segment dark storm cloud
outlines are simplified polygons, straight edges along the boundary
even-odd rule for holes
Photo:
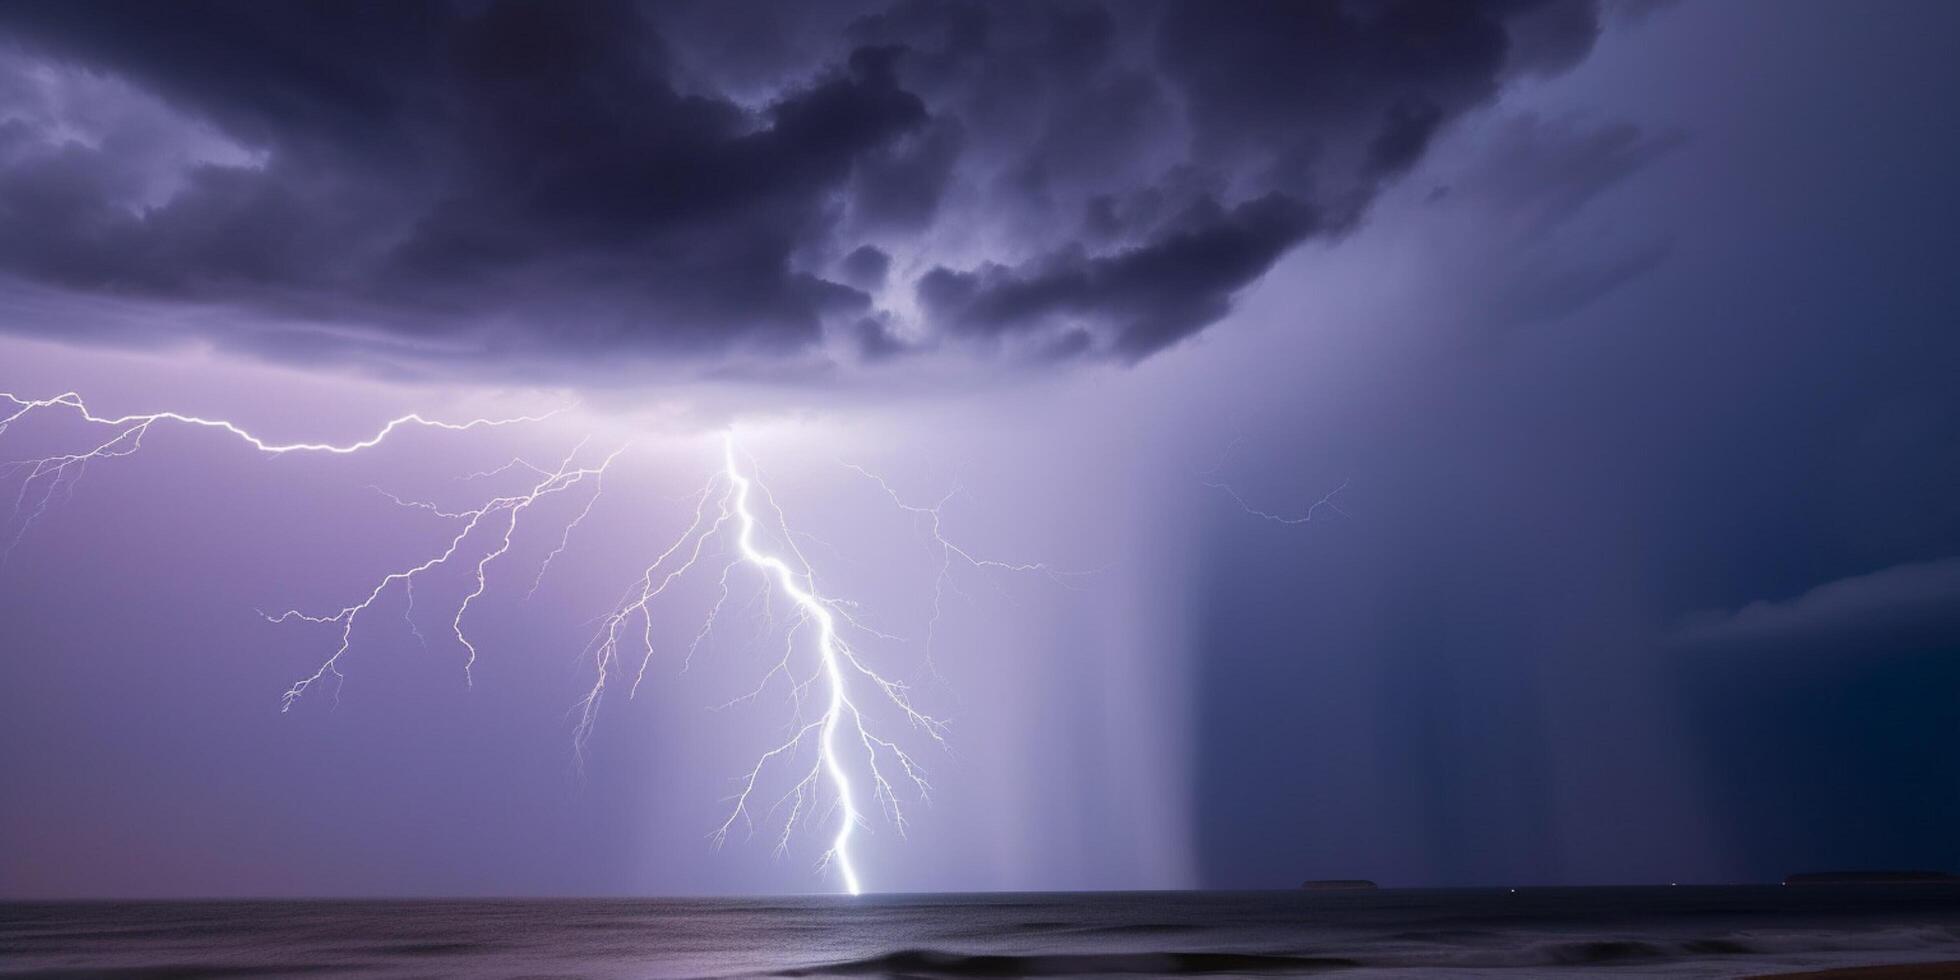
[[[1107,328],[1106,351],[1135,359],[1150,354],[1225,315],[1232,293],[1265,271],[1284,249],[1310,232],[1315,220],[1302,203],[1275,193],[1225,212],[1209,199],[1193,207],[1178,224],[1145,243],[1110,255],[1090,256],[1076,250],[1013,269],[992,264],[970,274],[937,267],[919,281],[919,301],[935,321],[967,333],[1009,333],[1031,329],[1045,319],[1058,318],[1067,324],[1099,323]],[[1090,352],[1096,341],[1078,327],[1062,335],[1067,347],[1053,352],[1056,357]]]
[[[1439,129],[1518,74],[1561,70],[1585,55],[1598,28],[1591,3],[1554,0],[1471,3],[929,3],[808,5],[80,3],[6,5],[0,17],[0,269],[16,287],[217,308],[197,335],[250,350],[553,371],[650,356],[721,366],[835,357],[871,362],[925,348],[1019,360],[1145,357],[1205,328],[1294,244],[1352,227],[1382,184],[1416,164]],[[78,331],[57,317],[11,323],[13,330]]]

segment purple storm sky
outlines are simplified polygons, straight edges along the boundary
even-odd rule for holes
[[[897,3],[0,5],[0,390],[35,398],[77,390],[104,416],[166,409],[233,420],[275,440],[357,440],[393,416],[504,417],[574,406],[543,422],[467,432],[407,431],[359,455],[266,457],[217,432],[158,427],[135,455],[99,462],[20,534],[0,570],[0,896],[760,894],[832,890],[817,832],[774,855],[769,831],[710,847],[737,778],[789,723],[781,697],[714,709],[754,686],[778,650],[751,609],[730,618],[682,669],[715,578],[681,585],[639,697],[608,699],[578,772],[572,736],[594,622],[681,528],[729,430],[754,458],[827,584],[907,642],[878,655],[953,732],[903,838],[873,818],[854,852],[878,890],[1284,887],[1313,876],[1423,885],[1761,880],[1822,866],[1960,866],[1960,397],[1956,65],[1960,9],[1946,3]],[[331,627],[265,621],[259,610],[336,609],[446,541],[453,527],[374,491],[468,507],[513,485],[464,478],[512,459],[555,460],[581,439],[633,446],[532,597],[524,594],[583,498],[543,503],[468,613],[477,666],[444,630],[466,574],[418,580],[419,642],[393,594],[358,629],[338,701],[324,688],[280,713],[280,694],[334,650]],[[946,535],[985,557],[1096,571],[1079,579],[960,569],[923,662],[937,558],[920,526],[847,462],[879,473],[911,501],[943,496]],[[0,431],[0,460],[72,450],[90,433],[54,411]]]

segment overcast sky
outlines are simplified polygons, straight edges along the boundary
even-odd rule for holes
[[[1939,1],[1763,3],[1156,4],[6,4],[0,20],[0,390],[41,398],[75,389],[103,414],[170,408],[233,419],[283,439],[356,439],[404,411],[455,419],[578,406],[539,425],[417,433],[362,456],[269,460],[214,432],[159,431],[50,498],[14,470],[0,606],[0,891],[7,895],[747,893],[828,889],[815,837],[776,857],[768,834],[709,848],[729,787],[788,720],[774,700],[713,712],[769,668],[745,618],[680,668],[716,583],[678,597],[642,696],[609,701],[579,776],[567,713],[591,684],[591,624],[681,526],[732,422],[827,579],[907,640],[880,651],[955,732],[932,762],[935,801],[863,838],[865,871],[883,888],[1284,887],[1313,876],[1416,885],[1764,880],[1832,867],[1960,867],[1960,368],[1955,37],[1960,9]],[[507,487],[461,479],[517,456],[555,460],[583,439],[636,446],[533,597],[524,594],[577,506],[541,513],[471,610],[481,658],[467,686],[440,606],[467,591],[454,576],[417,587],[424,643],[398,596],[358,635],[339,697],[279,698],[334,649],[330,632],[261,620],[256,609],[336,609],[447,540],[446,525],[371,488],[468,507]],[[1095,572],[1077,581],[963,568],[936,624],[930,533],[844,461],[876,470],[909,500],[949,499],[944,532],[985,556]],[[86,448],[84,425],[47,411],[0,432],[0,459]]]

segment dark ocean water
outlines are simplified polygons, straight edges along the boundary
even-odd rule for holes
[[[718,977],[1231,976],[1732,976],[1839,965],[1960,959],[1960,887],[1908,886],[1379,891],[1360,893],[1136,893],[703,900],[307,901],[0,904],[0,976]]]

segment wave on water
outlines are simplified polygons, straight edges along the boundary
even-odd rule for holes
[[[0,979],[98,977],[127,980],[246,976],[387,980],[436,976],[644,978],[836,978],[898,976],[943,980],[991,977],[1339,976],[1343,973],[1561,977],[1741,977],[1835,966],[1960,960],[1960,889],[1936,887],[1818,888],[1757,887],[1421,891],[1364,893],[1123,893],[1034,896],[891,896],[856,899],[381,901],[0,904]]]
[[[962,954],[935,950],[915,949],[802,969],[781,971],[774,975],[790,977],[831,976],[1008,977],[1054,977],[1122,974],[1167,976],[1258,973],[1263,974],[1311,973],[1359,966],[1358,961],[1337,957],[1297,956],[1209,952],[1112,953],[1034,955]]]

